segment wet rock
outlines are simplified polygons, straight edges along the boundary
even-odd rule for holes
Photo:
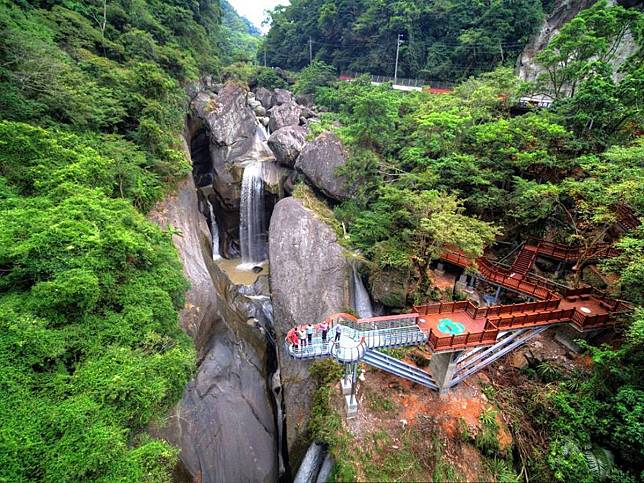
[[[313,141],[306,145],[297,159],[295,165],[296,169],[302,171],[311,184],[328,196],[339,201],[348,199],[351,193],[347,182],[345,178],[336,174],[337,169],[346,163],[346,153],[338,137],[334,133],[326,132],[320,135]]]
[[[283,165],[289,167],[293,167],[295,162],[306,142],[306,129],[299,126],[288,126],[277,130],[271,134],[268,140],[268,144],[275,155],[278,162]]]
[[[242,178],[245,165],[254,160],[275,159],[266,142],[266,134],[249,104],[246,91],[237,85],[230,83],[222,87],[217,95],[207,92],[199,93],[191,103],[191,113],[188,122],[193,163],[193,174],[201,180],[210,179],[211,185],[200,184],[202,198],[209,200],[215,211],[222,241],[222,254],[230,258],[238,249],[240,199]],[[252,98],[250,102],[258,102]]]
[[[289,102],[271,108],[269,112],[270,119],[269,124],[269,128],[272,133],[286,126],[298,126],[300,121],[301,108],[293,102]]]
[[[269,90],[263,87],[258,87],[255,91],[255,96],[258,101],[260,101],[264,108],[268,110],[273,107],[274,103],[273,102],[273,93]]]
[[[166,431],[170,440],[181,447],[181,461],[196,481],[207,482],[236,481],[277,481],[277,463],[274,421],[266,386],[258,376],[263,361],[254,350],[248,350],[243,341],[230,337],[225,328],[220,325],[213,335],[212,342],[195,378],[186,388],[183,398],[168,420]]]
[[[267,360],[268,354],[266,341],[262,331],[244,324],[249,316],[262,319],[260,307],[238,290],[210,259],[210,235],[204,218],[197,208],[197,193],[191,177],[178,185],[175,193],[159,203],[149,216],[162,226],[172,225],[181,235],[172,237],[191,287],[186,293],[186,304],[180,315],[181,327],[194,339],[200,363],[196,375],[186,388],[183,397],[162,425],[150,429],[152,434],[167,440],[180,449],[181,470],[189,473],[193,480],[202,482],[237,481],[277,481],[279,470],[276,429],[272,402],[269,397]]]
[[[310,363],[292,360],[284,353],[281,342],[289,329],[296,325],[311,322],[317,322],[349,306],[348,287],[349,265],[337,240],[335,232],[316,217],[315,213],[304,207],[300,200],[291,197],[280,200],[275,206],[269,232],[269,254],[275,323],[274,328],[279,341],[278,346],[286,412],[287,442],[292,467],[296,468],[306,449],[306,427],[310,415],[314,385],[309,373]]]
[[[335,465],[335,462],[331,453],[327,453],[319,472],[315,483],[326,483],[330,478]]]
[[[273,95],[273,106],[277,106],[285,104],[295,104],[295,99],[292,93],[285,89],[275,88]]]
[[[324,460],[325,453],[322,445],[314,442],[308,449],[294,480],[294,483],[316,483],[318,474]]]
[[[389,307],[400,308],[406,306],[406,301],[410,274],[408,270],[400,270],[389,269],[381,271],[372,272],[369,280],[371,287],[371,295],[375,302],[379,302]]]

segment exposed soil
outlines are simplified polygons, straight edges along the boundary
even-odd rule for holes
[[[491,477],[485,459],[473,443],[473,439],[481,427],[480,416],[489,407],[497,412],[498,440],[501,451],[511,452],[513,437],[508,425],[511,418],[485,397],[484,388],[514,385],[524,377],[519,370],[528,365],[528,359],[550,361],[567,370],[590,365],[588,358],[573,353],[554,340],[554,330],[549,330],[526,345],[460,384],[443,397],[431,390],[370,367],[365,367],[358,389],[359,412],[356,418],[344,422],[345,427],[354,439],[355,447],[360,449],[362,457],[358,463],[358,476],[361,481],[373,480],[373,473],[367,474],[376,466],[388,472],[391,465],[389,458],[407,450],[412,452],[417,463],[411,467],[406,479],[429,481],[434,479],[434,469],[438,463],[446,464],[454,470],[457,478],[466,481],[489,481]],[[425,355],[422,351],[415,350],[408,353],[405,359],[409,364]],[[338,386],[333,404],[344,413],[344,402]],[[382,473],[396,480],[395,473]]]

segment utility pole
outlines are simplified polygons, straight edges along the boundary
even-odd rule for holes
[[[309,65],[313,64],[312,63],[312,39],[313,38],[309,37]]]
[[[397,80],[398,67],[399,55],[400,47],[403,42],[402,38],[404,34],[400,33],[398,35],[397,42],[396,57],[395,64],[394,81],[394,85],[396,84]]]

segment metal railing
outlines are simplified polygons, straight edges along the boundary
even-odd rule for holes
[[[361,359],[368,348],[380,348],[397,347],[422,344],[426,342],[427,337],[415,323],[417,317],[395,317],[399,324],[404,320],[413,320],[413,325],[405,325],[376,329],[365,327],[361,330],[342,324],[341,329],[342,338],[338,341],[335,340],[335,328],[329,330],[327,340],[323,341],[321,335],[317,333],[312,337],[311,344],[307,340],[295,345],[285,341],[285,347],[289,355],[294,358],[306,360],[327,357],[334,357],[341,362],[353,362]]]
[[[378,75],[362,74],[354,72],[344,72],[339,75],[341,80],[355,79],[363,75],[367,75],[371,80],[373,82],[380,83],[393,82],[395,81],[395,85],[400,86],[415,87],[419,88],[426,87],[438,89],[451,89],[457,84],[450,81],[429,80],[421,79],[403,78],[399,77],[395,80],[392,76]]]

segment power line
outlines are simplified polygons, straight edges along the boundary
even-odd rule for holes
[[[450,47],[470,49],[479,49],[483,48],[498,49],[499,46],[506,48],[513,48],[511,47],[521,48],[527,44],[522,42],[492,43],[463,44],[455,43],[445,43],[438,41],[431,45],[439,47]],[[330,47],[364,47],[370,45],[365,42],[356,43],[350,42],[337,43],[323,42],[315,40],[310,40],[311,43],[318,45]]]

